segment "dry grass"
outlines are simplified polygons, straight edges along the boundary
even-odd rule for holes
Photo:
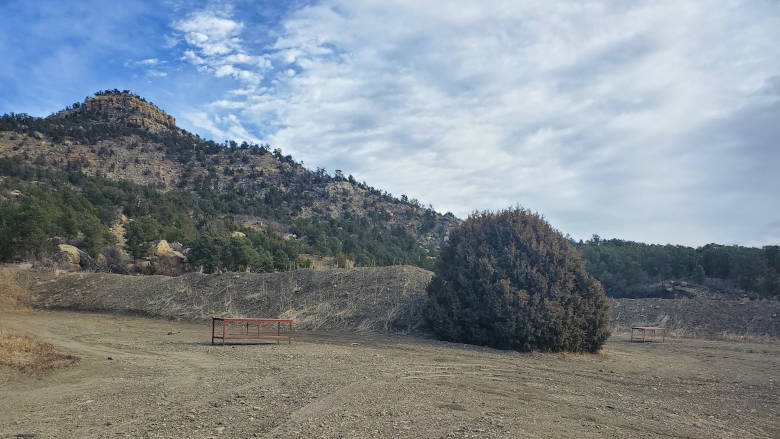
[[[25,374],[46,374],[63,367],[67,367],[75,364],[79,361],[78,357],[68,354],[57,352],[53,345],[30,337],[13,334],[8,328],[0,326],[0,366],[6,366],[17,370]],[[13,269],[7,267],[0,267],[0,312],[9,312],[20,313],[29,312],[30,308],[27,304],[28,293],[16,282]]]
[[[30,337],[14,335],[4,328],[0,327],[0,366],[7,366],[26,374],[46,374],[60,368],[72,366],[78,362],[79,358],[73,355],[57,352],[53,345]]]
[[[11,268],[0,266],[0,311],[28,312],[30,309],[26,302],[29,295],[16,281],[14,276],[14,272]]]

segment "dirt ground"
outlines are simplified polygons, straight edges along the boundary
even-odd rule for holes
[[[36,336],[82,358],[78,365],[46,376],[27,376],[10,369],[0,369],[0,439],[31,433],[37,438],[106,438],[399,437],[592,437],[779,438],[778,393],[780,345],[673,339],[663,344],[630,344],[623,335],[613,336],[600,355],[522,354],[408,337],[328,332],[298,332],[294,344],[210,345],[209,326],[132,317],[56,311],[0,315],[0,321],[14,332]]]

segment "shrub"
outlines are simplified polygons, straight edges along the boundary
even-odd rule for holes
[[[573,244],[547,223],[540,215],[521,208],[514,208],[493,213],[485,212],[473,214],[459,227],[451,231],[448,241],[443,248],[435,270],[435,275],[427,289],[429,299],[426,311],[428,321],[435,333],[445,340],[523,351],[537,350],[548,351],[597,352],[608,336],[608,304],[601,284],[586,273],[584,262]]]

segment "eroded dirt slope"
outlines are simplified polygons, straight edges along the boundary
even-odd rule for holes
[[[336,329],[387,332],[407,332],[421,330],[426,285],[432,276],[431,272],[408,266],[318,270],[308,270],[265,274],[231,273],[212,275],[193,273],[177,277],[155,276],[131,276],[100,273],[65,273],[59,275],[19,270],[16,278],[34,297],[35,306],[52,309],[65,309],[142,314],[157,317],[198,321],[214,316],[291,317],[303,329]],[[613,329],[620,331],[635,326],[661,325],[681,336],[780,339],[780,301],[693,297],[673,299],[610,299],[610,324]]]
[[[433,274],[412,266],[385,267],[327,270],[323,271],[307,270],[263,274],[245,273],[229,273],[218,275],[191,273],[177,277],[157,276],[134,276],[97,273],[74,273],[60,274],[20,271],[16,279],[31,293],[35,306],[44,308],[135,313],[157,317],[196,321],[216,316],[243,317],[273,317],[294,318],[299,329],[342,329],[387,332],[407,332],[416,330],[422,322],[422,310],[425,287]]]

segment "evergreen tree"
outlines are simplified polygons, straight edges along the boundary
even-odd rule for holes
[[[429,302],[425,313],[434,332],[446,340],[524,351],[536,350],[553,351],[597,352],[608,336],[608,304],[600,283],[587,274],[583,260],[573,244],[554,229],[540,216],[525,209],[516,208],[493,213],[484,212],[472,215],[459,227],[452,231],[436,265],[435,275],[427,289]]]

